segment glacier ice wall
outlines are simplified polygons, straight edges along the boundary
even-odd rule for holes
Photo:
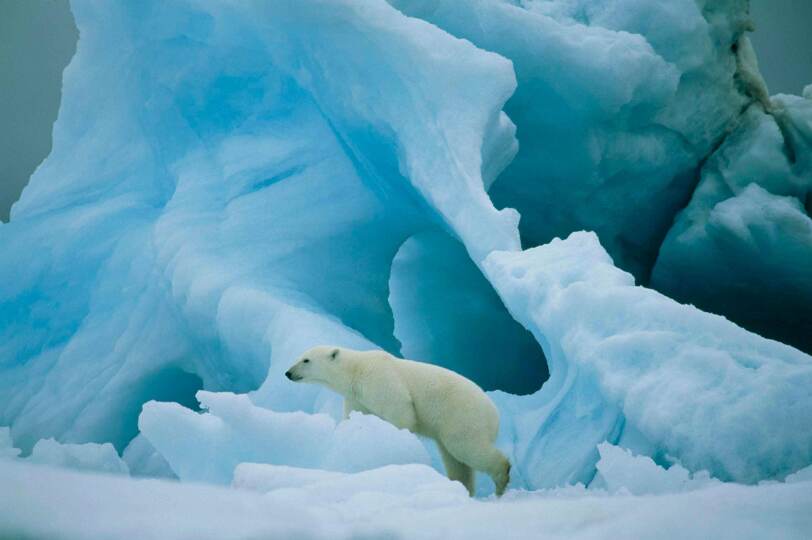
[[[445,230],[476,265],[491,249],[518,249],[517,213],[495,210],[483,188],[515,154],[514,127],[500,109],[516,85],[510,63],[419,20],[407,18],[383,2],[289,2],[230,5],[219,2],[94,4],[77,1],[72,8],[82,32],[78,53],[65,73],[63,107],[54,130],[55,150],[35,174],[0,236],[7,259],[1,271],[3,376],[0,380],[0,424],[11,424],[14,437],[28,451],[39,438],[52,436],[67,442],[112,441],[120,451],[137,433],[136,422],[142,403],[155,398],[195,406],[194,393],[201,388],[244,392],[264,385],[257,401],[315,411],[315,392],[271,398],[275,377],[297,352],[316,341],[400,350],[389,300],[390,266],[404,243],[420,231]],[[502,365],[545,364],[540,347],[525,337],[525,345],[498,359]],[[502,306],[497,305],[495,343],[521,331]],[[474,279],[472,286],[492,307],[496,298],[486,281]],[[540,366],[537,381],[525,378],[526,392],[538,388],[545,374]],[[505,380],[480,381],[494,388]],[[404,307],[403,318],[420,316]]]
[[[677,299],[692,302],[704,309],[728,315],[740,324],[808,351],[812,350],[812,188],[812,100],[791,96],[777,96],[772,101],[769,114],[759,106],[750,107],[736,129],[703,168],[701,181],[689,205],[676,222],[661,249],[653,275],[652,284]]]
[[[649,2],[644,0],[476,0],[471,2],[407,0],[389,0],[394,6],[513,60],[519,86],[504,108],[516,125],[520,151],[489,192],[495,204],[520,210],[523,245],[532,247],[583,229],[596,231],[616,263],[646,285],[729,318],[752,330],[812,352],[809,304],[812,282],[806,278],[811,258],[803,222],[809,221],[812,170],[809,164],[811,122],[808,100],[787,96],[770,98],[746,32],[753,29],[747,0]],[[751,225],[773,238],[757,242],[765,251],[758,258],[747,251],[740,234],[718,230],[697,231],[713,221],[708,209],[743,190],[750,183],[757,183],[773,195],[795,197],[804,208],[788,222],[774,213]]]
[[[281,375],[300,351],[319,342],[385,350],[452,367],[490,390],[503,418],[499,444],[514,461],[513,487],[536,488],[594,480],[604,440],[666,464],[671,457],[688,469],[742,482],[781,477],[812,463],[810,357],[640,286],[612,261],[646,282],[659,251],[653,282],[662,289],[675,288],[676,260],[694,265],[690,297],[704,287],[724,295],[706,276],[718,272],[713,234],[732,245],[728,253],[745,276],[768,275],[803,298],[808,206],[801,205],[810,155],[808,99],[765,98],[752,64],[745,62],[747,17],[745,0],[657,2],[610,0],[423,2],[415,0],[313,0],[102,3],[78,0],[71,4],[81,32],[77,55],[65,72],[63,100],[51,155],[36,172],[0,235],[0,420],[26,455],[44,437],[65,443],[112,442],[132,473],[228,483],[239,463],[252,462],[353,472],[399,463],[439,464],[435,451],[411,435],[364,416],[340,423],[340,398],[319,388],[292,385]],[[764,230],[756,235],[788,268],[745,269],[739,258],[752,244],[736,245],[744,230]],[[776,168],[747,183],[748,162]],[[597,231],[528,249],[582,227]],[[718,177],[729,178],[734,196],[719,195]]]
[[[698,165],[722,137],[748,99],[736,84],[737,60],[731,46],[738,42],[748,25],[746,0],[649,2],[644,0],[530,0],[519,2],[496,0],[453,1],[390,0],[408,14],[424,18],[456,35],[513,60],[519,85],[504,109],[517,126],[519,154],[489,192],[497,205],[517,208],[522,216],[520,227],[525,246],[536,246],[581,229],[595,230],[616,262],[645,281],[673,217],[690,198]]]

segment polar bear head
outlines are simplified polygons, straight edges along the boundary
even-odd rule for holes
[[[318,383],[329,385],[336,380],[341,371],[341,353],[340,349],[334,346],[318,346],[307,350],[302,354],[298,360],[285,374],[287,378],[295,382]]]

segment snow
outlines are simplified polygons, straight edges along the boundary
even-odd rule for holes
[[[648,456],[635,456],[629,450],[605,443],[597,446],[601,458],[596,465],[598,473],[589,488],[601,487],[611,493],[623,492],[638,495],[673,493],[695,490],[720,483],[716,480],[711,478],[705,470],[692,474],[678,463],[674,463],[667,469],[660,467]]]
[[[806,510],[812,502],[812,485],[808,481],[751,486],[720,484],[690,492],[652,496],[614,495],[574,488],[534,492],[510,492],[500,500],[472,500],[465,496],[463,488],[418,465],[405,465],[409,474],[383,469],[349,476],[324,473],[308,478],[293,471],[285,472],[302,483],[293,488],[274,481],[274,470],[240,467],[247,477],[258,478],[256,487],[277,487],[269,492],[153,480],[134,481],[107,475],[102,476],[0,460],[0,535],[11,537],[77,539],[130,538],[171,540],[185,538],[402,538],[431,539],[453,537],[484,539],[508,535],[512,538],[594,539],[611,537],[680,539],[687,538],[752,539],[770,538],[807,539],[812,520]],[[314,488],[320,484],[331,488],[322,492]]]
[[[44,464],[72,469],[98,471],[113,474],[129,475],[129,469],[126,463],[120,458],[115,449],[110,443],[98,444],[93,443],[75,444],[64,444],[51,439],[42,439],[36,443],[28,460],[33,463]]]
[[[786,477],[786,483],[790,483],[805,482],[812,481],[812,466],[809,466],[794,473]]]
[[[139,420],[141,433],[166,461],[182,481],[202,481],[224,484],[230,484],[235,467],[241,462],[254,462],[350,472],[376,468],[387,464],[431,463],[430,455],[414,434],[397,428],[374,416],[353,413],[348,420],[338,423],[326,414],[311,415],[301,412],[278,412],[255,406],[245,395],[201,392],[197,395],[207,413],[198,414],[173,403],[148,402]]]

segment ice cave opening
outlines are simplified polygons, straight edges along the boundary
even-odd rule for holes
[[[200,411],[200,405],[196,396],[197,392],[204,388],[203,381],[198,375],[174,366],[168,366],[142,377],[138,382],[134,384],[135,388],[130,392],[130,399],[120,404],[120,411],[117,416],[119,430],[109,442],[112,442],[118,452],[122,453],[127,446],[138,434],[138,418],[142,411],[143,404],[153,400],[163,402],[173,402],[194,411]]]
[[[532,394],[550,377],[543,351],[530,332],[513,319],[492,286],[473,262],[460,242],[443,231],[436,229],[415,234],[402,244],[393,261],[390,278],[390,304],[393,312],[396,338],[402,343],[401,356],[433,363],[454,370],[473,380],[486,390],[501,390],[514,394]]]

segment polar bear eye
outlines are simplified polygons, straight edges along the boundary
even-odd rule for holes
[[[305,359],[304,358],[303,363],[309,363],[310,361],[309,359]]]

